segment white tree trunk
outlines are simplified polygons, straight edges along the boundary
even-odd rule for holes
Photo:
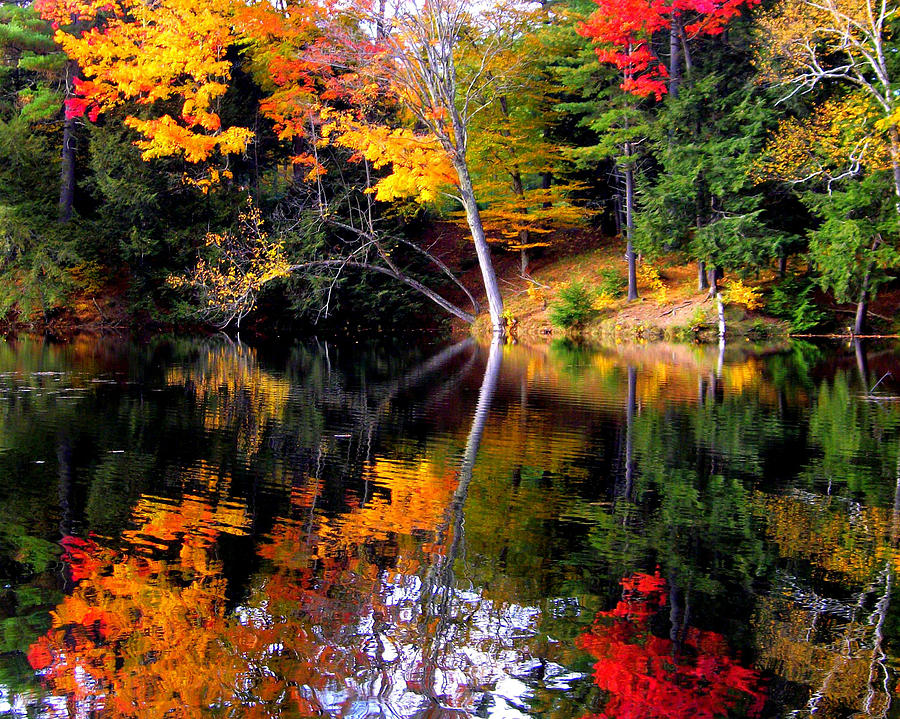
[[[504,338],[506,333],[505,320],[503,316],[503,302],[491,258],[490,249],[486,239],[471,180],[465,159],[454,163],[459,180],[460,197],[463,203],[466,214],[467,221],[475,248],[487,298],[492,327],[494,336],[498,338]]]

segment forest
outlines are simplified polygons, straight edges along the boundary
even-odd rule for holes
[[[853,334],[896,331],[900,181],[897,4],[891,0],[503,0],[486,4],[463,0],[156,0],[4,0],[0,12],[0,314],[6,331],[84,324],[113,327],[266,327],[269,331],[388,332],[444,325],[447,318],[503,336],[527,302],[548,309],[554,325],[575,329],[590,317],[651,298],[666,308],[666,267],[691,265],[690,292],[729,303],[777,317],[791,333],[844,328]],[[571,255],[567,281],[550,284],[532,269]],[[614,261],[601,268],[576,251],[605,248]],[[889,309],[872,314],[880,291]]]

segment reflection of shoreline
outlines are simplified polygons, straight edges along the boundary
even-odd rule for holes
[[[48,503],[69,504],[64,530],[100,544],[100,570],[87,575],[113,600],[97,607],[97,594],[77,589],[62,640],[94,652],[91,656],[139,672],[203,675],[202,663],[169,662],[169,646],[152,643],[171,630],[226,646],[207,646],[209,660],[238,674],[224,701],[283,701],[298,686],[308,709],[336,715],[373,707],[480,710],[498,694],[492,683],[514,679],[529,692],[549,662],[575,666],[571,646],[548,650],[543,637],[574,626],[563,613],[594,612],[608,582],[658,564],[670,583],[670,620],[680,641],[689,625],[722,632],[731,647],[750,645],[733,623],[701,614],[720,600],[745,619],[772,596],[761,572],[786,566],[797,574],[797,592],[774,609],[796,615],[835,560],[858,561],[882,516],[864,510],[885,484],[875,465],[887,458],[894,472],[897,430],[895,408],[875,408],[855,400],[860,380],[853,363],[828,381],[778,360],[724,364],[721,379],[709,364],[691,376],[674,365],[624,362],[619,354],[564,351],[542,354],[515,347],[472,347],[471,343],[449,348],[403,374],[372,366],[372,376],[335,361],[324,381],[323,357],[309,353],[287,373],[239,353],[220,375],[195,349],[155,371],[184,365],[205,370],[159,394],[104,388],[73,422],[72,453],[61,442]],[[810,403],[789,413],[767,403],[776,376],[809,378]],[[109,518],[104,537],[85,534],[126,485],[141,498]],[[7,429],[32,435],[43,420],[31,401],[15,404]],[[787,547],[795,534],[828,540],[819,547]],[[820,612],[810,635],[816,637],[840,618]],[[145,652],[130,643],[136,618],[144,622]],[[91,482],[95,515],[85,513],[79,494]],[[117,425],[116,444],[102,443],[108,418]],[[149,425],[177,417],[174,430],[148,432]],[[877,586],[884,618],[892,587]],[[848,572],[834,566],[835,582],[847,587]],[[784,457],[793,446],[806,453],[793,464]],[[899,483],[890,482],[891,502],[900,507]],[[805,641],[812,654],[824,652],[823,641]],[[129,545],[127,554],[106,557],[120,547],[112,536]],[[266,495],[254,483],[279,479]],[[808,673],[797,673],[797,686],[813,684]],[[680,397],[686,376],[694,399]],[[155,602],[165,600],[172,613],[159,612]],[[99,446],[100,467],[87,450]],[[117,595],[123,575],[133,583]],[[768,502],[784,498],[783,512]],[[498,638],[495,624],[511,632]]]

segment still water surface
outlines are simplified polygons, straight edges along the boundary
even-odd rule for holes
[[[88,339],[64,346],[24,340],[0,346],[0,714],[25,717],[581,717],[695,719],[722,717],[896,717],[900,616],[896,571],[900,568],[900,355],[894,346],[860,349],[793,344],[775,351],[657,346],[588,351],[567,346],[490,348],[469,343],[429,350],[338,347],[309,341],[281,351],[257,350],[223,339],[136,344]],[[872,398],[864,391],[891,370]]]

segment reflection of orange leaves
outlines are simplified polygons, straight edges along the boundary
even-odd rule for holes
[[[225,579],[211,549],[222,532],[244,533],[247,514],[236,514],[228,502],[220,509],[195,496],[186,496],[180,503],[146,496],[139,501],[133,516],[136,526],[122,535],[125,542],[133,542],[138,552],[122,553],[89,540],[66,538],[67,554],[76,556],[81,576],[79,584],[52,612],[53,628],[31,647],[29,655],[55,693],[69,695],[108,716],[189,716],[220,699],[223,686],[234,682],[237,669],[228,649],[219,639],[224,619]],[[174,560],[158,559],[160,552],[169,552],[176,541],[181,544]],[[208,679],[208,667],[216,666],[215,680]]]

